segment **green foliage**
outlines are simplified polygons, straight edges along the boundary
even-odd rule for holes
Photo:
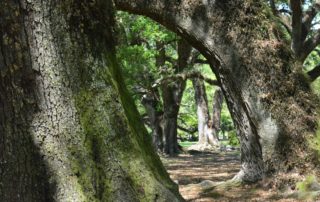
[[[230,132],[229,130],[228,137],[229,141],[229,145],[236,146],[240,145],[240,143],[236,133],[236,130],[231,130]]]
[[[301,200],[315,200],[315,199],[319,194],[320,186],[315,176],[313,175],[308,175],[305,180],[296,184],[297,190],[298,188],[297,198]]]
[[[304,69],[307,71],[309,71],[318,64],[319,64],[320,60],[320,57],[318,51],[319,53],[320,49],[318,48],[316,49],[310,53],[308,57],[306,59],[304,63]]]
[[[183,141],[185,142],[181,142],[179,143],[181,147],[182,146],[183,148],[187,148],[197,143],[198,142],[193,141],[195,142],[187,141]]]
[[[192,83],[189,79],[186,83],[186,88],[183,95],[179,113],[178,118],[178,125],[182,126],[186,128],[196,128],[198,123],[197,122],[196,110],[195,103],[194,94],[194,90],[192,84]],[[192,135],[182,130],[178,130],[178,136],[183,139],[188,139]]]
[[[124,12],[118,12],[117,16],[119,37],[118,42],[117,57],[121,58],[123,71],[125,80],[125,83],[134,99],[135,102],[141,115],[146,113],[145,109],[141,103],[141,98],[144,93],[140,90],[151,92],[156,91],[153,87],[155,81],[168,76],[174,74],[173,65],[168,62],[160,69],[156,65],[156,57],[159,53],[157,43],[167,44],[164,47],[166,52],[166,56],[177,60],[177,36],[151,20],[145,17],[132,15]],[[185,91],[182,98],[178,120],[178,125],[188,129],[192,129],[197,128],[197,118],[196,107],[192,82],[188,79]],[[222,113],[222,131],[229,131],[233,129],[233,125],[230,114],[225,104],[224,103]],[[198,71],[212,79],[216,79],[209,65],[196,65],[192,67],[192,71]],[[212,114],[212,100],[216,87],[210,85],[206,83],[205,85],[209,104],[210,113]],[[182,139],[189,139],[198,135],[196,134],[190,134],[178,129],[178,136]],[[160,90],[158,111],[162,110],[161,92]],[[147,127],[149,133],[152,131]],[[235,144],[237,142],[231,141]]]
[[[304,71],[307,72],[311,70],[319,64],[320,64],[320,48],[317,48],[313,51],[312,51],[306,59],[304,63]],[[319,78],[312,82],[311,86],[314,92],[319,96],[320,96],[320,80]]]
[[[125,12],[118,12],[117,15],[119,38],[119,43],[117,51],[117,57],[121,59],[122,64],[121,65],[124,73],[125,83],[134,99],[140,113],[144,115],[145,111],[141,103],[141,97],[143,93],[153,91],[152,87],[156,80],[160,79],[163,73],[156,66],[156,61],[155,59],[159,52],[156,47],[157,43],[167,43],[176,39],[176,35],[168,31],[158,24],[147,18],[142,16],[131,15]],[[166,51],[171,54],[176,55],[174,47],[166,46]],[[162,108],[162,106],[158,106],[158,108]]]
[[[297,189],[300,191],[309,191],[310,187],[316,180],[315,176],[311,175],[309,176],[307,176],[305,180],[301,182],[298,182],[297,185]]]

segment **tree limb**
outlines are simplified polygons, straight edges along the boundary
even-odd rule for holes
[[[301,1],[299,0],[290,0],[290,5],[292,12],[292,49],[296,55],[300,55],[299,54],[301,50],[302,43],[301,39],[302,27],[302,12]]]
[[[318,29],[314,35],[308,39],[303,43],[303,52],[302,50],[300,57],[298,58],[302,61],[304,61],[307,56],[320,44],[320,29]]]
[[[320,75],[320,65],[317,65],[316,67],[308,72],[306,73],[308,74],[311,81],[312,82],[316,80]]]
[[[177,128],[183,131],[188,133],[193,134],[199,130],[196,128],[185,128],[179,125],[177,125]]]

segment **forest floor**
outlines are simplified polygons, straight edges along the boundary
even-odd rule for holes
[[[239,152],[214,152],[210,153],[195,153],[191,154],[185,153],[175,157],[162,157],[162,160],[170,175],[171,179],[178,183],[180,192],[186,201],[193,202],[231,201],[233,202],[248,201],[275,201],[284,202],[299,201],[291,197],[283,197],[285,194],[263,186],[262,183],[258,184],[250,185],[216,188],[209,191],[204,191],[199,183],[208,180],[215,182],[225,181],[230,179],[240,170],[240,157]]]

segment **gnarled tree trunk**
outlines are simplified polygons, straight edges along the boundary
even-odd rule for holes
[[[176,186],[170,179],[153,150],[137,111],[122,82],[122,78],[114,56],[112,29],[113,23],[112,1],[85,1],[80,4],[78,1],[2,0],[0,4],[0,147],[0,201],[132,201],[181,201]]]
[[[264,177],[266,173],[285,171],[294,167],[298,170],[303,167],[307,160],[305,156],[311,154],[306,139],[313,137],[316,127],[316,104],[315,96],[311,93],[308,82],[303,77],[300,65],[294,62],[291,51],[274,35],[269,9],[263,0],[238,0],[195,1],[181,0],[172,1],[158,0],[115,0],[117,8],[134,13],[148,16],[175,32],[188,41],[206,57],[221,84],[227,104],[240,138],[241,146],[241,170],[237,175],[235,179],[247,181],[256,181]]]

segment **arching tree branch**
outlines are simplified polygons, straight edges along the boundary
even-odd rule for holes
[[[300,57],[298,58],[302,61],[304,61],[307,56],[320,44],[320,29],[318,29],[315,34],[304,42],[303,47],[303,52],[302,50]]]

